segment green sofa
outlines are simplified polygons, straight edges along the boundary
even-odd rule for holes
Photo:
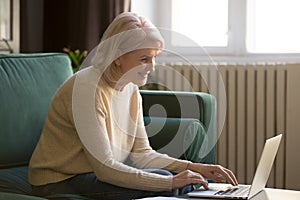
[[[43,198],[31,196],[31,187],[27,180],[27,166],[33,151],[41,133],[46,115],[52,98],[56,91],[62,83],[72,75],[71,62],[66,54],[58,53],[38,53],[34,54],[0,54],[0,126],[0,199],[87,199],[86,197],[70,194],[62,194],[50,196]],[[161,91],[146,91],[141,91],[143,100],[145,123],[151,145],[158,151],[180,158],[191,160],[195,162],[215,163],[216,155],[216,150],[215,143],[216,139],[215,100],[211,95],[202,93],[169,92]],[[184,112],[178,110],[182,102],[189,105]],[[163,105],[167,108],[162,109]]]

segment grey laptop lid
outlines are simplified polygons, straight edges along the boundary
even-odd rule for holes
[[[266,141],[259,163],[257,167],[255,175],[253,179],[251,187],[248,198],[250,198],[265,188],[267,182],[277,153],[282,136],[282,134],[279,135],[274,137],[267,140]]]
[[[282,136],[282,134],[279,135],[266,140],[264,148],[261,155],[259,163],[256,169],[256,172],[251,185],[248,195],[244,196],[215,196],[216,191],[212,192],[206,191],[205,190],[199,191],[195,191],[188,193],[189,196],[194,197],[199,197],[204,198],[202,197],[211,198],[221,198],[225,199],[240,198],[246,198],[248,199],[252,197],[264,189],[268,180],[271,171],[279,146]],[[212,184],[215,186],[220,184],[215,183],[217,184]]]

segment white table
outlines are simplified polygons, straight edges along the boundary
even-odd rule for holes
[[[252,200],[288,200],[300,200],[300,191],[289,190],[277,189],[265,188],[264,190],[252,198]]]
[[[279,189],[265,188],[265,189],[252,198],[251,200],[300,200],[300,191],[288,190]],[[149,198],[144,198],[139,200],[181,200],[185,199],[196,200],[198,199],[196,198],[178,197],[153,197]],[[202,198],[201,198],[201,200],[206,200]],[[208,199],[211,200],[213,199]]]

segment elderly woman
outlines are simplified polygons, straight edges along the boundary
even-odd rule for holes
[[[209,187],[206,178],[222,182],[228,182],[237,186],[237,180],[231,171],[219,165],[207,165],[173,158],[155,151],[150,147],[144,125],[142,112],[141,99],[138,88],[146,83],[148,75],[155,69],[155,58],[163,48],[164,42],[159,32],[151,22],[136,14],[128,12],[120,14],[109,26],[104,34],[98,47],[88,56],[86,63],[90,64],[82,69],[63,84],[57,92],[52,101],[41,137],[32,156],[29,167],[29,180],[33,187],[33,194],[40,196],[44,196],[53,194],[66,193],[78,194],[97,199],[130,199],[158,195],[174,195],[176,189],[180,189],[191,185],[202,184],[205,188]]]

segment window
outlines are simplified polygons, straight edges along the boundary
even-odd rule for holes
[[[9,39],[10,37],[10,11],[10,3],[12,3],[8,0],[3,0],[1,1],[0,14],[0,39],[6,38]]]
[[[248,2],[247,31],[247,46],[249,52],[264,53],[300,53],[300,25],[299,27],[300,14],[299,9],[300,5],[300,1],[294,0],[253,0]]]
[[[204,52],[203,50],[211,55],[231,55],[239,56],[276,53],[300,53],[300,26],[297,24],[300,19],[300,12],[297,10],[300,6],[300,2],[296,0],[232,0],[141,0],[132,0],[132,11],[142,14],[151,20],[155,25],[163,30],[162,33],[166,41],[166,48],[170,49],[185,55],[199,55]]]
[[[171,10],[171,30],[182,34],[186,36],[192,40],[197,44],[201,46],[217,46],[226,47],[228,42],[227,34],[228,30],[228,0],[211,0],[207,1],[191,0],[187,1],[177,0],[173,0]],[[189,44],[181,42],[181,40],[176,40],[176,36],[172,36],[171,41],[172,45],[177,46],[186,46]]]
[[[15,53],[19,52],[19,21],[19,1],[21,0],[0,0],[0,53],[10,53],[14,52]]]

